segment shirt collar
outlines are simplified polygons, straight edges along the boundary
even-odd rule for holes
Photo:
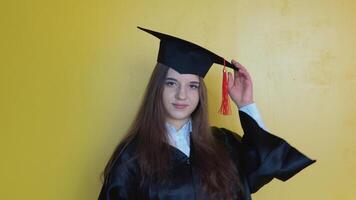
[[[190,117],[189,120],[178,130],[172,125],[167,122],[166,123],[167,132],[171,135],[173,134],[174,135],[183,135],[185,136],[189,135],[189,134],[192,130],[192,122]]]

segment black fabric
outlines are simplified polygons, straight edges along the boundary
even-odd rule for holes
[[[244,193],[243,197],[239,197],[240,193],[236,192],[235,199],[251,200],[251,194],[254,193],[274,178],[285,181],[316,161],[310,159],[289,144],[284,140],[260,128],[254,119],[242,111],[239,111],[240,120],[245,134],[242,137],[225,128],[212,127],[213,135],[219,140],[224,143],[239,171],[240,178],[243,184]],[[99,196],[99,200],[121,200],[146,199],[151,200],[155,199],[168,200],[184,200],[207,199],[201,192],[198,175],[194,168],[194,162],[182,152],[172,146],[173,155],[172,178],[168,184],[146,183],[143,187],[139,187],[140,177],[140,172],[136,158],[134,154],[135,146],[134,142],[125,148],[116,163],[115,167],[111,171],[108,180],[104,183]]]
[[[157,60],[158,62],[163,64],[174,69],[182,74],[194,74],[199,76],[204,77],[214,62],[215,63],[226,66],[235,70],[239,69],[233,65],[220,56],[202,47],[188,41],[169,35],[140,27],[137,28],[151,34],[160,39],[160,45]]]

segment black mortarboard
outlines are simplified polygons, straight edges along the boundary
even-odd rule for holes
[[[173,69],[182,74],[194,74],[204,78],[206,74],[214,63],[220,64],[238,71],[238,68],[233,65],[222,57],[200,46],[188,41],[172,36],[154,31],[146,29],[141,27],[136,27],[146,32],[151,34],[160,39],[160,44],[157,62],[161,63]],[[223,70],[222,96],[222,100],[219,112],[225,115],[231,114],[231,110],[229,102],[227,80],[227,76],[225,68]]]
[[[141,27],[137,27],[146,32],[151,34],[160,39],[160,46],[157,61],[165,65],[174,69],[182,74],[194,74],[204,78],[211,66],[215,63],[226,66],[235,70],[239,69],[227,61],[223,58],[212,52],[202,47],[188,41],[172,36],[154,31],[150,30]]]

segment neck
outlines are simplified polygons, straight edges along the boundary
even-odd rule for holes
[[[180,120],[175,120],[167,119],[166,122],[173,126],[176,130],[180,130],[184,125],[184,124],[188,122],[189,118],[188,119]]]

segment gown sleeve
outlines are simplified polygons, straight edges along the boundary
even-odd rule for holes
[[[237,152],[240,169],[247,185],[250,193],[255,193],[263,186],[268,183],[274,178],[285,181],[293,176],[303,169],[315,162],[317,160],[312,160],[293,147],[287,142],[281,138],[270,133],[258,126],[257,122],[247,114],[239,110],[240,119],[244,134],[242,138],[236,134],[226,129],[222,128],[222,129],[227,135],[229,142]]]
[[[131,154],[128,149],[124,149],[116,161],[110,172],[103,185],[98,199],[101,200],[129,200],[138,199],[137,194],[138,196],[137,189],[139,184],[138,180],[140,180],[138,176],[139,172],[137,161]]]

